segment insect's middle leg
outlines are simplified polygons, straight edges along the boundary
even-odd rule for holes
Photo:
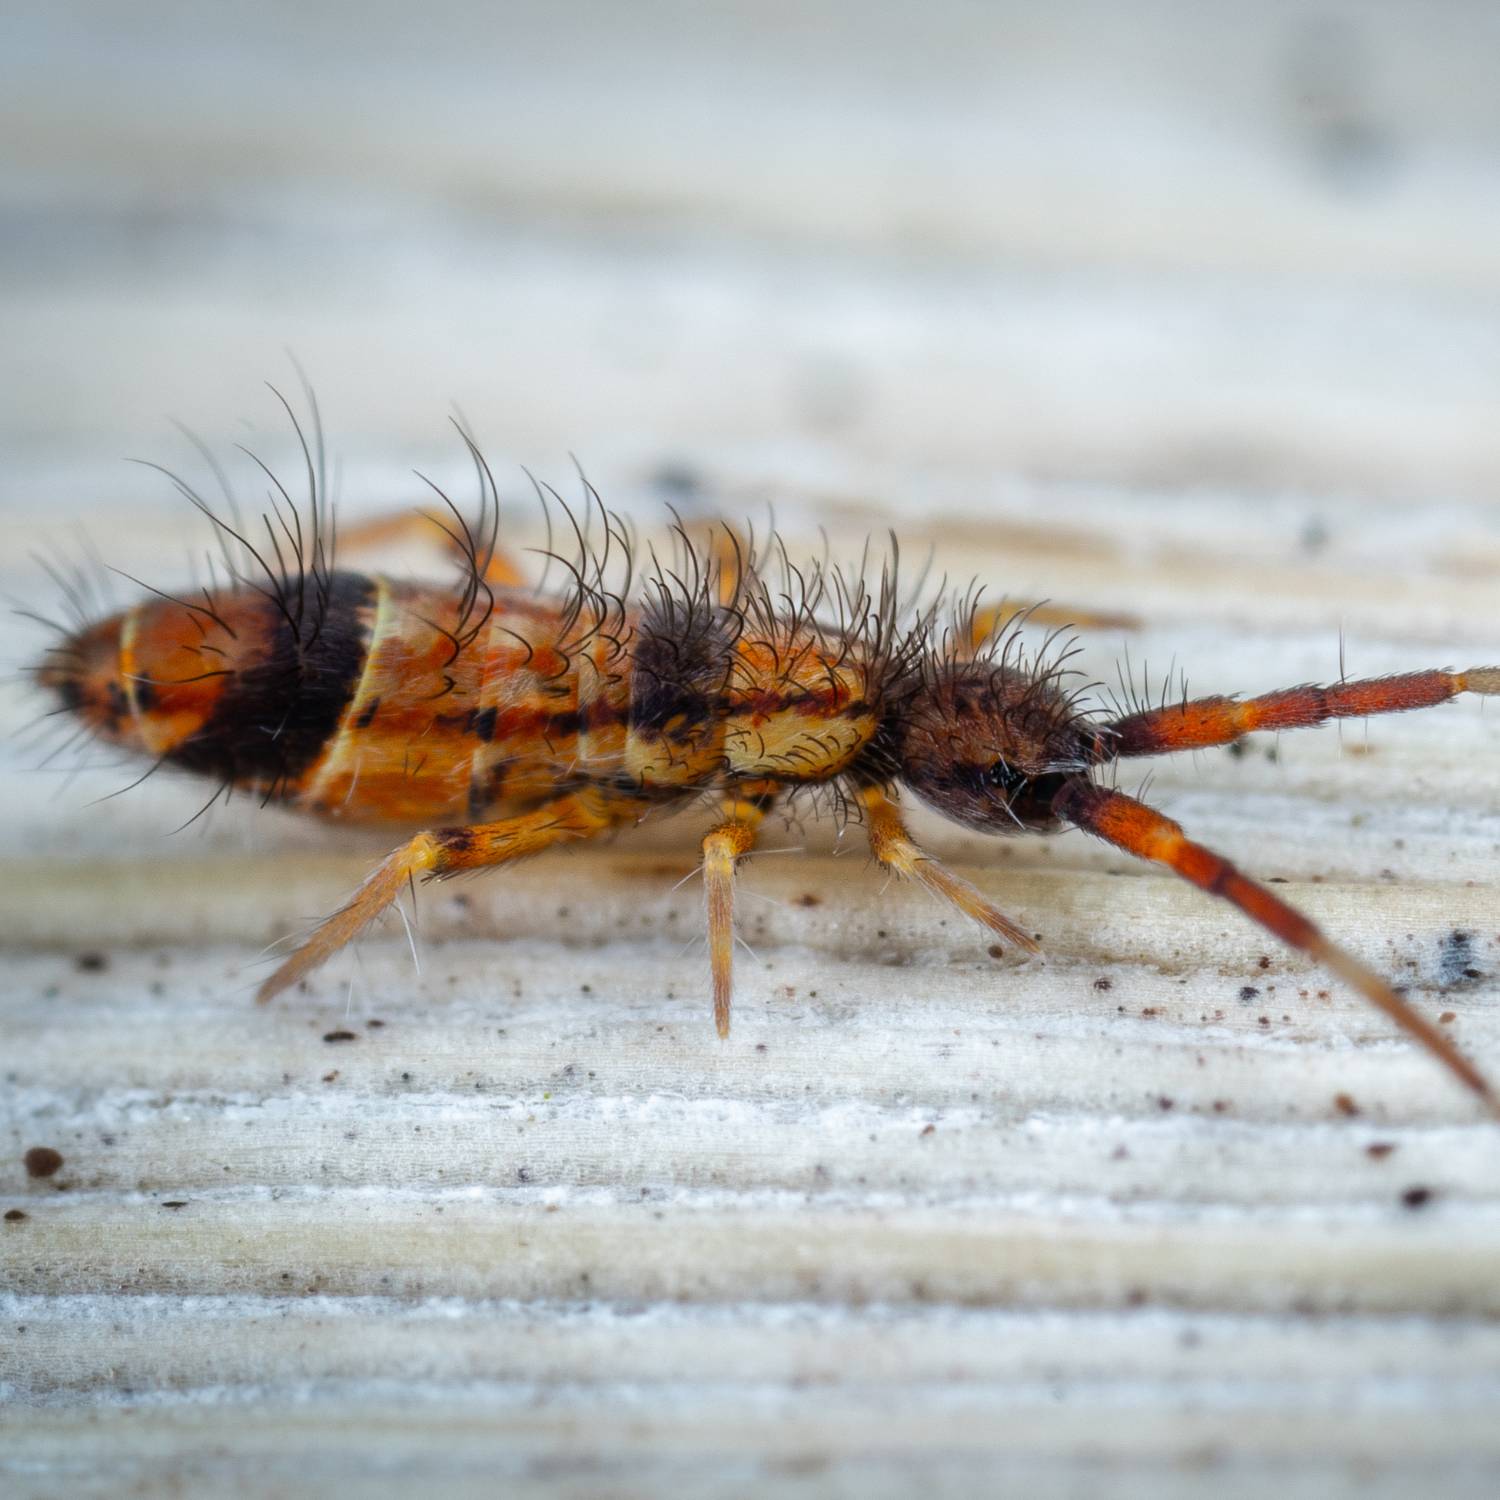
[[[743,783],[722,795],[721,812],[725,820],[709,832],[703,840],[703,864],[715,1021],[719,1037],[726,1038],[730,1030],[734,931],[733,918],[735,868],[739,859],[752,849],[764,818],[776,800],[778,785],[770,780]]]
[[[402,889],[415,877],[440,878],[467,870],[499,865],[540,852],[560,842],[590,837],[636,817],[636,806],[596,792],[581,792],[558,798],[530,812],[494,823],[439,829],[419,833],[383,860],[341,909],[328,918],[259,988],[256,999],[262,1003],[291,986],[342,948],[398,897]]]
[[[1035,939],[998,910],[981,892],[922,850],[909,835],[896,804],[878,787],[868,787],[859,794],[872,853],[881,864],[901,877],[913,879],[963,913],[1026,952],[1040,951]]]

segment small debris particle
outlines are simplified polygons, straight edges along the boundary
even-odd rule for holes
[[[1158,1007],[1143,1007],[1141,1011],[1141,1015],[1146,1018],[1155,1018],[1159,1013]]]
[[[326,1043],[338,1043],[351,1042],[357,1039],[357,1034],[352,1031],[341,1029],[324,1034],[322,1040]]]
[[[1165,1112],[1172,1110],[1175,1106],[1175,1100],[1168,1096],[1163,1095],[1158,1097],[1157,1102],[1159,1109]]]
[[[64,1164],[64,1157],[54,1148],[42,1146],[27,1149],[23,1159],[27,1174],[33,1178],[49,1178],[56,1174]]]
[[[1113,1149],[1110,1160],[1119,1161],[1128,1159],[1130,1154],[1127,1147],[1123,1144],[1119,1144]]]
[[[1456,1018],[1456,1012],[1449,1010],[1441,1013],[1438,1018],[1440,1023],[1445,1024],[1451,1024]]]
[[[1484,973],[1473,964],[1472,935],[1454,928],[1443,941],[1440,954],[1439,975],[1441,982],[1446,986],[1453,986],[1484,977]]]
[[[6,1211],[3,1217],[5,1222],[10,1223],[17,1223],[22,1222],[28,1219],[26,1212],[18,1208],[13,1208]]]
[[[1223,1113],[1227,1111],[1228,1107],[1228,1101],[1223,1099],[1214,1099],[1211,1106],[1214,1113]]]
[[[703,495],[708,483],[705,477],[687,461],[678,459],[667,459],[662,462],[648,478],[649,483],[678,503],[699,500]]]
[[[1263,1027],[1269,1027],[1270,1023],[1270,1018],[1266,1015],[1262,1015],[1258,1017],[1258,1024]]]
[[[336,1081],[340,1075],[340,1070],[334,1069],[322,1075],[321,1081],[325,1083],[332,1083]]]
[[[108,957],[104,953],[96,951],[86,951],[78,954],[75,959],[75,966],[80,972],[93,973],[101,972],[107,969],[109,965]]]
[[[1112,988],[1112,980],[1106,976],[1097,977],[1093,982],[1093,990],[1100,992],[1109,992]]]
[[[755,1050],[760,1053],[764,1053],[767,1052],[767,1044],[763,1043],[756,1043]]]
[[[936,1128],[935,1124],[928,1122],[919,1133],[921,1137],[926,1137],[935,1133]]]
[[[987,955],[994,959],[999,959],[1004,956],[1005,950],[1001,944],[990,944],[987,949]]]
[[[164,1209],[175,1210],[179,1210],[187,1206],[189,1200],[165,1200],[160,1204]]]
[[[1433,1190],[1425,1186],[1418,1185],[1407,1188],[1401,1195],[1401,1200],[1404,1206],[1411,1210],[1419,1210],[1428,1204],[1433,1196]]]
[[[1360,1112],[1360,1108],[1352,1096],[1344,1092],[1340,1092],[1334,1096],[1334,1104],[1338,1111],[1345,1116],[1357,1116]]]
[[[1259,997],[1260,991],[1258,987],[1251,985],[1245,985],[1239,988],[1238,997],[1241,1003],[1249,1003]]]
[[[795,904],[801,907],[808,908],[819,906],[822,902],[822,898],[817,894],[810,892],[805,892],[795,898]]]
[[[1366,1145],[1366,1153],[1371,1159],[1380,1160],[1386,1158],[1396,1150],[1396,1142],[1376,1141]]]
[[[1258,967],[1263,970],[1269,969],[1271,962],[1269,955],[1261,955],[1257,961]]]
[[[381,1019],[375,1018],[371,1018],[365,1021],[366,1027],[370,1029],[379,1029],[384,1027],[386,1023]]]

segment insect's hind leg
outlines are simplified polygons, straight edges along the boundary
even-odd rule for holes
[[[633,817],[635,810],[596,794],[578,793],[559,798],[530,812],[495,823],[422,831],[387,857],[362,884],[344,906],[328,918],[260,987],[255,998],[262,1004],[293,985],[357,936],[371,921],[392,904],[409,881],[417,877],[440,878],[461,872],[503,864],[535,854],[566,840],[588,838]]]
[[[437,507],[420,507],[416,509],[340,526],[337,540],[340,555],[390,546],[402,546],[412,542],[428,545],[438,543],[447,551],[465,560],[469,556],[464,543],[455,533],[455,516]],[[483,551],[478,554],[479,578],[492,587],[521,587],[528,581],[520,560],[496,545],[490,546],[487,539]]]
[[[871,850],[878,862],[902,877],[913,879],[963,913],[1027,953],[1040,951],[1035,939],[997,909],[981,892],[922,850],[909,835],[896,804],[878,787],[866,787],[859,794]]]
[[[1373,716],[1435,706],[1465,692],[1483,696],[1500,695],[1500,667],[1490,666],[1455,673],[1433,670],[1321,686],[1303,685],[1243,700],[1217,695],[1133,713],[1104,726],[1095,737],[1094,758],[1099,761],[1199,749],[1229,744],[1248,733],[1310,727],[1332,719]]]
[[[753,848],[761,825],[776,800],[779,787],[774,781],[757,781],[738,785],[724,794],[720,803],[724,820],[704,837],[702,851],[715,1022],[718,1035],[726,1039],[730,1031],[734,932],[733,915],[735,870],[739,859]]]

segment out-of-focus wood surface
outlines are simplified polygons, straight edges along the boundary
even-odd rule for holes
[[[19,680],[0,686],[0,1210],[0,1473],[7,1494],[403,1494],[1026,1495],[1493,1495],[1500,1468],[1500,1129],[1366,1006],[1205,898],[1077,836],[990,842],[921,818],[922,836],[1044,938],[1040,959],[998,962],[950,915],[871,871],[857,830],[775,829],[744,873],[735,1034],[718,1043],[707,1007],[693,817],[420,896],[419,974],[398,922],[267,1011],[248,1002],[262,948],[330,908],[384,847],[238,804],[168,838],[202,797],[163,776],[107,802],[129,769],[45,756],[21,726],[44,707]],[[1122,658],[1211,693],[1326,679],[1350,675],[1500,660],[1500,168],[1491,9],[1236,7],[1085,8],[1075,28],[1001,8],[728,8],[690,18],[577,6],[349,19],[262,6],[245,36],[193,10],[146,4],[127,29],[86,5],[9,23],[4,100],[0,591],[48,609],[56,596],[27,552],[90,535],[110,564],[170,586],[204,543],[161,477],[119,462],[128,453],[205,473],[158,414],[291,465],[262,377],[284,381],[290,342],[323,396],[351,513],[419,500],[410,462],[467,493],[443,411],[460,405],[524,516],[523,460],[567,488],[567,449],[648,534],[670,500],[698,514],[775,512],[796,552],[896,528],[908,554],[1014,595],[1137,614],[1140,630],[1089,632],[1081,666],[1111,684]],[[1500,1064],[1500,718],[1467,703],[1155,764],[1150,797],[1404,983],[1493,1074]],[[44,637],[20,619],[5,625],[6,670],[30,660]],[[63,1156],[55,1175],[27,1175],[33,1147]]]

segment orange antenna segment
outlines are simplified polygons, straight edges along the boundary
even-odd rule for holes
[[[1431,670],[1323,686],[1303,685],[1244,700],[1222,696],[1206,697],[1144,710],[1115,720],[1096,735],[1093,750],[1097,760],[1170,753],[1230,744],[1247,733],[1310,727],[1332,719],[1374,716],[1434,706],[1467,691],[1483,696],[1500,694],[1500,667],[1482,667],[1459,673]]]
[[[1500,1103],[1487,1080],[1436,1026],[1404,1000],[1385,981],[1332,942],[1309,919],[1276,897],[1270,890],[1245,876],[1229,860],[1188,839],[1177,823],[1133,797],[1080,780],[1069,781],[1053,802],[1054,811],[1064,820],[1137,857],[1159,863],[1206,892],[1226,900],[1288,946],[1307,953],[1377,1006],[1482,1099],[1491,1112],[1500,1118]]]

